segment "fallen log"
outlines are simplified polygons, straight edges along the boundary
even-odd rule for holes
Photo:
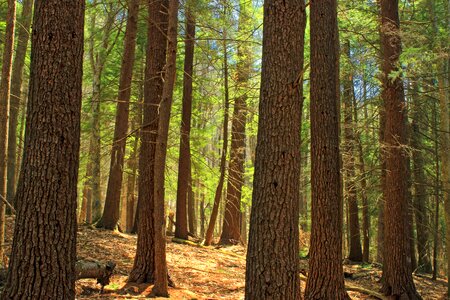
[[[104,263],[98,261],[86,260],[77,260],[75,267],[76,276],[76,280],[83,279],[97,279],[97,283],[101,285],[101,292],[103,292],[104,287],[110,283],[110,279],[117,264],[111,261]]]

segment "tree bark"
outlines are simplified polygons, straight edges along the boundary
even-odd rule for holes
[[[178,182],[176,208],[176,216],[175,237],[178,238],[188,240],[188,217],[187,208],[190,173],[190,137],[191,125],[192,103],[193,62],[194,58],[195,34],[195,19],[189,7],[186,7],[186,27],[185,48],[184,67],[183,90],[182,117],[180,132],[180,143],[178,173]]]
[[[66,1],[48,0],[36,2],[34,11],[31,59],[31,70],[25,140],[25,152],[22,169],[19,178],[16,198],[17,212],[15,223],[12,253],[6,285],[1,299],[75,299],[75,288],[77,183],[78,175],[80,135],[80,117],[82,93],[83,39],[84,27],[84,0]]]
[[[158,134],[156,140],[154,171],[154,221],[155,235],[154,239],[155,243],[155,284],[152,290],[152,295],[158,297],[168,297],[168,275],[166,257],[166,249],[165,202],[165,172],[169,129],[172,101],[176,75],[177,42],[178,30],[178,12],[179,0],[169,0],[168,15],[167,48],[167,56],[166,63],[164,67],[164,81],[161,101],[159,105],[159,113]]]
[[[349,254],[348,259],[352,261],[359,262],[363,261],[359,220],[359,214],[356,185],[355,154],[356,142],[353,115],[353,100],[354,96],[353,77],[352,70],[348,70],[352,67],[348,66],[344,73],[344,83],[343,98],[344,132],[343,159],[343,173],[345,178],[344,185],[344,195],[347,199],[349,215]],[[343,51],[350,62],[351,56],[350,41],[346,40]]]
[[[220,163],[220,175],[218,184],[215,193],[214,201],[209,223],[206,231],[204,244],[207,246],[211,245],[213,243],[215,223],[216,223],[219,212],[220,198],[221,200],[226,170],[226,161],[228,149],[228,134],[229,112],[229,101],[228,70],[228,57],[227,40],[226,30],[224,30],[223,39],[224,61],[224,77],[225,103],[223,127],[223,140],[222,153]],[[226,16],[226,2],[224,6],[224,11],[223,15]]]
[[[339,66],[337,18],[337,4],[335,0],[311,1],[311,128],[311,162],[312,222],[309,270],[309,275],[306,287],[305,299],[349,299],[344,286],[344,279],[342,265],[342,220],[343,208],[340,169],[339,136]]]
[[[14,31],[15,25],[16,5],[14,0],[8,0],[7,5],[8,7],[6,19],[5,46],[2,59],[2,63],[0,85],[0,197],[7,199],[7,164],[8,134],[9,117],[8,114],[10,102],[10,89],[11,81],[12,63],[14,44]],[[6,206],[4,202],[0,200],[0,262],[2,262],[4,254],[3,247],[5,232],[5,216]]]
[[[10,99],[9,118],[8,145],[7,178],[7,198],[10,203],[14,205],[14,197],[16,185],[16,179],[17,175],[16,170],[17,142],[17,130],[19,111],[20,106],[25,104],[25,98],[22,98],[22,91],[23,73],[29,38],[29,33],[32,17],[33,0],[25,0],[22,4],[22,12],[18,21],[20,25],[17,28],[17,42],[12,70]]]
[[[298,199],[300,176],[299,172],[300,160],[300,134],[303,73],[304,36],[306,20],[305,1],[291,0],[276,0],[264,2],[264,22],[262,68],[257,147],[256,151],[249,239],[247,255],[245,299],[278,299],[289,300],[301,298],[300,289],[298,260],[299,250],[299,203]]]
[[[402,50],[399,29],[398,0],[381,0],[381,25],[380,29],[382,56],[382,98],[384,102],[386,117],[384,133],[384,151],[386,167],[386,180],[384,194],[385,201],[384,210],[384,247],[382,292],[389,297],[408,299],[421,299],[415,288],[412,276],[408,235],[408,181],[407,155],[405,148],[407,141],[406,109],[402,79],[400,75],[391,79],[391,73],[398,71],[399,59]]]
[[[154,237],[155,233],[154,220],[154,174],[155,152],[156,135],[158,130],[158,119],[159,117],[157,105],[161,102],[163,87],[163,70],[166,59],[166,36],[168,19],[167,14],[168,0],[148,0],[147,41],[145,78],[144,89],[143,122],[140,135],[141,137],[141,145],[139,159],[138,206],[136,214],[138,231],[137,248],[133,267],[128,280],[129,282],[144,283],[154,283],[155,261],[155,244]]]
[[[429,231],[428,233],[429,220],[427,208],[427,180],[424,168],[425,167],[424,162],[422,136],[422,129],[421,127],[424,121],[424,113],[418,93],[418,87],[415,83],[412,88],[412,110],[411,137],[412,159],[412,172],[414,176],[413,187],[414,185],[414,208],[417,238],[418,262],[418,271],[421,272],[432,273],[432,268],[429,256],[429,251],[428,247],[429,241]]]
[[[96,227],[112,230],[116,228],[120,215],[120,199],[122,186],[124,161],[128,127],[130,97],[134,63],[135,59],[135,54],[138,18],[139,12],[139,0],[128,0],[128,13],[126,29],[124,39],[124,46],[119,85],[119,89],[117,101],[117,106],[115,128],[111,155],[110,170],[103,214]]]
[[[237,67],[236,82],[239,90],[239,94],[235,99],[232,121],[231,146],[225,209],[222,231],[219,243],[225,245],[238,244],[241,240],[241,202],[242,188],[244,184],[246,140],[245,132],[247,113],[247,102],[248,84],[251,74],[251,59],[252,55],[251,50],[247,43],[239,43],[237,47]],[[250,14],[247,7],[248,3],[240,1],[239,26],[238,30],[242,36],[248,28]]]

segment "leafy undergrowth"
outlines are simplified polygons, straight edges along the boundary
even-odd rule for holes
[[[180,244],[168,240],[167,249],[167,257],[170,276],[176,284],[176,288],[170,288],[169,292],[172,299],[243,299],[244,293],[245,269],[245,248],[238,246],[217,249],[213,247],[198,247],[194,245]],[[152,286],[146,284],[134,285],[127,284],[127,277],[132,267],[137,239],[135,235],[131,235],[95,229],[88,226],[80,226],[78,233],[78,258],[103,261],[112,260],[117,264],[114,274],[109,285],[105,287],[104,292],[100,294],[100,287],[95,280],[87,279],[78,281],[76,287],[77,299],[141,299],[150,296]],[[347,264],[343,267],[347,274],[353,274],[357,279],[346,279],[346,284],[377,292],[380,287],[381,270],[371,265],[364,266]],[[434,281],[428,278],[415,276],[416,285],[424,299],[444,299],[446,288],[446,281],[442,280]],[[364,293],[348,291],[352,299],[377,299]],[[7,234],[6,246],[10,245],[12,232],[12,226],[7,226]],[[305,287],[304,281],[300,281],[303,292]],[[308,263],[303,260],[302,264]]]

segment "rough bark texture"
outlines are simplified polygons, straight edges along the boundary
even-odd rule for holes
[[[339,65],[337,19],[337,4],[335,0],[311,1],[311,160],[312,224],[309,269],[309,275],[306,287],[305,299],[350,299],[345,290],[342,263],[342,215],[343,209],[341,187],[339,141]]]
[[[245,132],[247,113],[247,102],[248,84],[251,74],[251,50],[247,43],[240,43],[237,47],[237,76],[236,81],[240,93],[235,99],[232,123],[230,157],[226,198],[226,202],[220,244],[236,244],[240,242],[241,238],[240,222],[241,218],[241,200],[242,188],[244,183],[245,163],[245,153],[246,149],[245,138]],[[239,30],[242,35],[248,26],[250,14],[246,2],[240,2]]]
[[[380,119],[379,137],[380,149],[380,154],[379,152],[380,160],[380,188],[382,193],[378,201],[378,209],[377,232],[377,252],[376,261],[379,263],[383,263],[384,249],[384,210],[385,196],[384,194],[386,190],[386,165],[384,149],[385,147],[384,143],[385,131],[386,116],[385,109],[381,104],[379,109]]]
[[[17,209],[11,258],[7,282],[1,299],[75,299],[76,229],[77,185],[79,154],[80,122],[82,87],[84,4],[83,0],[67,1],[48,0],[36,2],[34,12],[31,59],[31,70],[25,139],[25,152],[22,169],[19,178],[16,200]]]
[[[179,0],[169,0],[168,15],[167,48],[167,56],[166,63],[164,67],[164,80],[162,98],[159,107],[159,113],[158,134],[156,140],[154,172],[154,216],[155,238],[155,284],[152,291],[152,296],[168,297],[168,275],[166,257],[165,194],[165,172],[167,152],[167,148],[172,102],[176,73],[176,66],[178,26],[178,12]]]
[[[363,260],[361,242],[359,219],[359,211],[357,199],[357,193],[355,175],[356,177],[355,163],[355,150],[356,146],[355,131],[355,125],[353,121],[353,100],[354,96],[353,85],[353,75],[349,65],[344,72],[344,84],[343,99],[342,103],[343,107],[344,123],[344,131],[343,158],[344,190],[344,195],[347,201],[349,214],[349,251],[348,260],[359,262]],[[343,51],[350,62],[351,59],[350,46],[350,42],[346,41]]]
[[[116,228],[120,215],[120,200],[123,176],[123,170],[128,127],[130,97],[135,55],[138,16],[139,10],[139,0],[128,0],[128,13],[126,29],[124,39],[124,48],[120,75],[115,127],[113,143],[111,153],[110,171],[103,214],[96,227],[112,230]]]
[[[184,67],[183,90],[182,117],[180,133],[180,153],[178,169],[178,182],[176,208],[176,217],[175,238],[188,239],[188,219],[187,208],[190,173],[190,137],[191,125],[192,103],[192,84],[195,37],[195,20],[188,7],[186,14],[186,27],[185,48]]]
[[[166,59],[166,37],[168,18],[167,14],[168,0],[148,0],[148,30],[147,34],[148,42],[147,46],[144,91],[143,118],[143,125],[141,131],[141,144],[139,160],[138,201],[138,206],[136,214],[138,231],[137,249],[133,268],[129,277],[129,282],[150,283],[154,283],[155,260],[154,256],[155,252],[154,237],[155,233],[154,220],[154,171],[156,134],[158,130],[158,106],[161,101],[163,87],[162,74]]]
[[[247,255],[245,299],[281,299],[285,300],[300,299],[299,270],[298,265],[299,243],[299,205],[298,197],[299,193],[300,137],[299,131],[301,122],[302,82],[300,75],[303,71],[304,33],[306,18],[304,0],[276,0],[264,2],[264,21],[263,44],[262,75],[259,111],[258,138],[256,151],[249,239]]]
[[[8,147],[7,176],[7,198],[10,203],[14,204],[14,197],[16,185],[16,179],[17,175],[16,170],[17,142],[17,128],[19,112],[19,107],[25,104],[24,98],[22,98],[22,85],[23,73],[29,38],[29,33],[32,17],[33,0],[25,0],[22,4],[22,11],[21,15],[18,19],[20,26],[17,26],[16,35],[17,33],[17,42],[12,71],[9,116]]]
[[[10,97],[10,90],[14,41],[14,32],[15,22],[16,6],[14,0],[7,0],[8,7],[6,19],[5,47],[3,52],[0,87],[0,197],[6,198],[7,186],[7,163],[8,133],[8,127],[9,123],[8,116]],[[5,231],[5,211],[6,206],[4,202],[0,200],[0,261],[3,261],[3,247]]]
[[[383,284],[382,291],[385,295],[399,299],[422,299],[416,291],[412,276],[410,250],[408,235],[408,181],[407,155],[405,148],[407,141],[406,109],[401,75],[391,79],[391,73],[398,70],[399,57],[401,53],[401,42],[399,32],[398,0],[381,0],[381,26],[380,30],[382,51],[382,98],[384,102],[386,117],[384,133],[384,139],[386,171],[384,218],[385,227],[384,232]]]

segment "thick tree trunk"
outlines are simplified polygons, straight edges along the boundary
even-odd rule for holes
[[[337,16],[337,4],[335,0],[311,1],[311,153],[312,225],[309,270],[309,275],[306,287],[305,299],[349,299],[344,286],[344,279],[342,265],[342,216],[343,208],[341,188],[339,143],[339,66]]]
[[[63,2],[55,0],[36,1],[34,12],[31,63],[31,76],[25,139],[25,153],[16,196],[17,211],[8,277],[1,299],[75,299],[76,228],[77,188],[80,136],[80,119],[82,88],[84,1],[80,0]]]
[[[387,296],[406,299],[421,299],[415,288],[412,276],[411,264],[409,252],[408,227],[407,217],[409,213],[408,200],[408,179],[407,154],[404,147],[407,143],[406,110],[402,80],[401,76],[391,79],[391,73],[398,70],[399,57],[402,50],[399,29],[398,0],[381,0],[381,25],[380,29],[382,54],[382,81],[383,85],[382,98],[384,102],[386,117],[384,136],[384,152],[386,167],[386,180],[384,194],[385,201],[384,210],[384,246],[383,269],[383,282],[382,291]]]
[[[226,168],[226,161],[228,149],[228,133],[229,111],[229,97],[228,74],[228,58],[227,41],[226,30],[224,30],[223,42],[224,58],[224,77],[225,103],[223,127],[223,142],[221,158],[220,163],[220,175],[218,184],[215,193],[214,201],[209,223],[206,231],[204,244],[207,246],[211,245],[213,243],[215,223],[216,223],[219,212],[219,207],[222,196],[223,187],[225,178]],[[224,9],[224,16],[226,16],[226,3]]]
[[[158,134],[156,140],[154,172],[154,211],[155,245],[155,284],[152,291],[152,295],[158,297],[168,297],[168,275],[166,257],[166,237],[165,233],[166,229],[165,222],[165,172],[167,152],[167,148],[172,101],[176,75],[177,42],[178,30],[178,12],[179,0],[169,0],[168,15],[167,48],[167,55],[166,64],[164,67],[164,81],[161,101],[159,105],[159,113]]]
[[[8,134],[8,128],[9,122],[8,114],[10,102],[10,89],[11,81],[12,63],[14,43],[14,34],[15,22],[16,6],[14,0],[8,0],[7,4],[8,6],[6,21],[5,46],[2,59],[2,63],[0,83],[0,197],[6,199],[7,187],[7,164]],[[0,264],[3,260],[3,246],[5,234],[5,216],[6,206],[4,201],[0,201]]]
[[[344,195],[348,203],[349,219],[349,253],[348,260],[359,262],[363,261],[359,220],[359,212],[357,200],[357,194],[355,176],[356,178],[355,161],[355,150],[356,146],[355,133],[353,117],[353,100],[354,96],[353,85],[353,75],[351,70],[345,70],[343,75],[344,79],[343,103],[344,127],[343,163],[343,173],[345,178],[344,185]],[[350,62],[351,58],[350,50],[350,42],[346,41],[343,51]]]
[[[385,109],[382,104],[379,109],[380,121],[379,135],[380,151],[379,155],[380,157],[380,188],[382,193],[378,201],[378,209],[377,232],[377,252],[376,261],[379,263],[383,263],[384,251],[384,213],[385,195],[384,195],[386,188],[386,163],[384,150],[384,146],[386,115]]]
[[[128,280],[129,282],[144,283],[154,283],[155,277],[155,246],[154,237],[155,233],[154,220],[154,173],[156,133],[158,132],[158,106],[162,99],[163,85],[162,75],[166,59],[166,37],[168,18],[167,14],[168,0],[148,0],[148,19],[147,24],[148,28],[147,35],[148,42],[147,46],[144,91],[143,120],[143,124],[140,135],[141,137],[141,143],[139,160],[138,205],[136,214],[138,231],[137,249],[133,267]]]
[[[116,228],[120,215],[120,200],[123,176],[123,171],[125,152],[127,137],[129,113],[129,105],[131,93],[131,88],[135,55],[138,16],[139,12],[139,0],[128,0],[128,13],[126,29],[124,39],[124,46],[119,85],[118,98],[114,136],[111,154],[110,170],[103,214],[96,227],[112,230]]]
[[[247,103],[248,84],[251,74],[251,50],[247,43],[238,44],[237,53],[238,60],[237,65],[237,77],[236,81],[239,89],[240,94],[235,99],[232,121],[231,146],[225,209],[220,244],[236,244],[240,242],[241,238],[240,232],[241,206],[241,200],[242,188],[244,183],[245,163],[245,153],[246,149],[245,138],[245,132],[247,113]],[[242,35],[248,27],[250,12],[247,8],[248,4],[240,0],[239,29]]]
[[[300,134],[303,73],[304,35],[306,16],[304,1],[290,0],[277,0],[264,2],[264,21],[262,70],[257,147],[256,151],[249,239],[247,257],[245,299],[279,299],[287,300],[300,299],[298,256],[299,252],[299,203],[298,199],[300,176],[299,172],[300,160]]]
[[[17,175],[16,170],[17,142],[17,130],[19,111],[21,105],[25,106],[25,98],[22,98],[22,91],[23,73],[29,38],[29,33],[32,17],[33,0],[25,0],[22,4],[22,10],[20,18],[18,20],[20,26],[17,26],[17,42],[12,70],[10,99],[9,118],[8,145],[7,178],[7,200],[14,205],[14,197],[16,185],[16,179]]]
[[[188,239],[188,219],[187,208],[190,172],[190,137],[191,125],[192,103],[193,59],[194,61],[195,30],[195,20],[189,8],[186,9],[186,27],[185,48],[184,67],[183,90],[182,118],[180,132],[180,143],[178,173],[178,182],[176,208],[176,217],[175,238]]]

